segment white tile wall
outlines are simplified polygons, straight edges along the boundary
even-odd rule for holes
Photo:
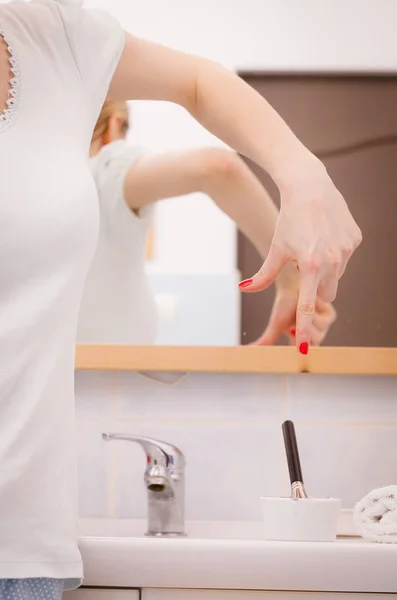
[[[109,373],[79,372],[76,376],[76,407],[79,441],[80,485],[80,515],[86,517],[144,518],[146,511],[146,497],[142,480],[145,467],[144,453],[140,447],[128,442],[103,443],[101,435],[104,430],[135,433],[170,441],[182,449],[187,459],[186,511],[188,519],[259,519],[259,495],[287,494],[289,490],[288,477],[282,441],[281,422],[286,418],[293,418],[296,424],[306,485],[311,495],[341,497],[344,507],[350,507],[370,489],[397,482],[397,378],[316,376],[228,375],[201,374],[157,376],[160,381],[135,373]]]
[[[112,449],[103,442],[101,435],[106,428],[106,420],[79,421],[77,425],[78,439],[79,477],[80,499],[80,515],[98,518],[112,515],[113,505],[113,495],[112,458]]]
[[[180,374],[173,382],[170,377],[170,385],[152,379],[150,375],[143,376],[135,373],[120,373],[117,378],[116,390],[117,396],[116,418],[133,420],[146,418],[158,420],[192,420],[219,421],[230,420],[235,421],[251,419],[277,420],[281,418],[283,390],[278,376],[253,376],[204,374],[184,376]],[[159,379],[162,375],[153,375]]]
[[[316,422],[321,421],[339,423],[373,423],[397,426],[397,378],[393,377],[328,376],[324,375],[298,375],[288,377],[288,408],[291,419]]]
[[[306,485],[309,493],[314,496],[336,496],[342,498],[344,507],[352,507],[356,501],[372,489],[397,482],[397,429],[372,426],[337,426],[316,425],[299,427],[299,444],[301,448],[301,458]]]

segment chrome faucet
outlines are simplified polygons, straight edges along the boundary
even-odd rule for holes
[[[185,472],[185,458],[182,452],[176,447],[168,443],[136,435],[104,433],[102,438],[107,441],[118,440],[132,441],[141,445],[147,457],[147,466],[144,476],[144,480],[148,495],[148,527],[147,536],[158,537],[173,537],[184,536]]]

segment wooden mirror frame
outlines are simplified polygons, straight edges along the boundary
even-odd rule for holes
[[[79,345],[76,350],[76,370],[123,371],[239,373],[256,373],[291,374],[303,373],[345,375],[397,375],[397,348],[378,348],[324,347],[311,349],[308,356],[301,356],[293,347],[255,347],[251,346],[229,347],[215,347],[145,346]]]

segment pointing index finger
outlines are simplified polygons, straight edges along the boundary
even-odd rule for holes
[[[313,271],[309,272],[301,270],[300,291],[297,312],[297,333],[296,340],[297,346],[302,354],[307,354],[308,352],[311,340],[311,333],[315,311],[318,286],[319,284],[319,277],[318,273]]]

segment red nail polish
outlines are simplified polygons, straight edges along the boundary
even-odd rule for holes
[[[254,279],[249,279],[245,280],[240,283],[239,284],[239,288],[242,289],[249,287],[252,284],[253,280]]]
[[[299,349],[300,353],[304,355],[307,355],[309,350],[309,346],[307,342],[303,342],[305,343],[301,343]]]
[[[291,329],[291,335],[295,337],[296,335],[296,329],[294,328],[295,329]]]

